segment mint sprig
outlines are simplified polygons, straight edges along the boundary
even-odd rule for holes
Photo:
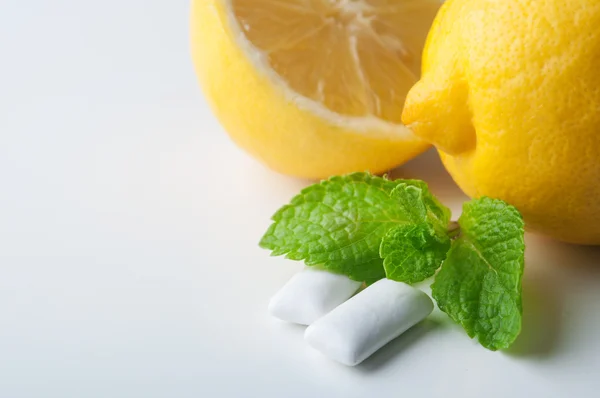
[[[284,255],[291,260],[302,260],[308,265],[319,265],[333,272],[344,274],[352,279],[369,283],[385,278],[408,283],[415,283],[431,277],[442,266],[432,286],[432,294],[440,309],[461,325],[470,337],[476,337],[483,346],[492,350],[506,348],[514,341],[521,328],[521,281],[524,255],[523,224],[520,214],[515,208],[499,200],[483,198],[466,203],[458,223],[450,223],[451,212],[433,196],[424,182],[416,180],[390,180],[365,173],[355,173],[344,176],[334,177],[306,188],[272,216],[273,223],[260,241],[260,246],[272,251],[272,255]]]

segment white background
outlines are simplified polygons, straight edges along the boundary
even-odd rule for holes
[[[2,0],[0,14],[0,398],[274,397],[449,396],[472,397],[588,397],[600,395],[600,249],[565,245],[537,236],[527,236],[523,334],[510,351],[492,353],[478,346],[439,311],[361,365],[352,369],[328,361],[303,343],[302,328],[280,323],[266,315],[267,300],[302,264],[270,257],[256,245],[273,212],[307,183],[272,173],[234,147],[209,111],[194,77],[188,49],[188,3],[183,1],[82,1]],[[464,198],[443,170],[435,154],[431,152],[393,173],[395,177],[424,178],[457,215]]]

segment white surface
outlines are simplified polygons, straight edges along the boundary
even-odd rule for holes
[[[293,276],[270,300],[268,308],[270,314],[278,319],[302,325],[309,325],[346,301],[361,287],[362,283],[354,281],[344,275],[336,274],[314,267],[307,267]]]
[[[430,315],[434,307],[432,300],[422,291],[407,284],[393,281],[388,279],[383,279],[374,283],[318,320],[307,328],[304,335],[306,342],[329,358],[346,365],[353,366],[359,364],[385,345]]]
[[[489,352],[470,340],[439,311],[355,369],[333,363],[307,347],[302,338],[304,328],[287,325],[272,319],[267,312],[268,299],[303,265],[270,256],[256,245],[273,212],[307,183],[271,173],[234,147],[210,114],[196,84],[188,52],[188,1],[129,0],[81,1],[4,0],[0,12],[0,398],[275,397],[343,397],[386,396],[449,397],[588,397],[598,395],[600,362],[600,249],[571,246],[528,235],[523,334],[509,353]],[[432,153],[400,169],[393,175],[426,179],[445,202],[457,213],[464,198],[446,175]]]

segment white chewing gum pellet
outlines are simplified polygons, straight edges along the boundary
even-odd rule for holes
[[[313,347],[329,358],[349,366],[357,365],[380,348],[428,316],[433,311],[433,304],[430,298],[420,290],[403,283],[383,279],[371,285],[308,327],[305,332],[305,339]]]
[[[270,314],[282,320],[303,325],[309,325],[351,297],[360,287],[363,283],[354,281],[343,275],[336,274],[316,268],[306,268],[291,278],[270,301],[269,306]]]

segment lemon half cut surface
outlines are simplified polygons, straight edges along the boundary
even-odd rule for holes
[[[401,114],[407,92],[419,78],[422,49],[430,26],[441,3],[434,0],[194,0],[192,10],[192,51],[197,74],[208,101],[221,123],[236,143],[276,171],[301,177],[318,178],[354,171],[384,172],[422,152],[429,147],[401,123]]]

